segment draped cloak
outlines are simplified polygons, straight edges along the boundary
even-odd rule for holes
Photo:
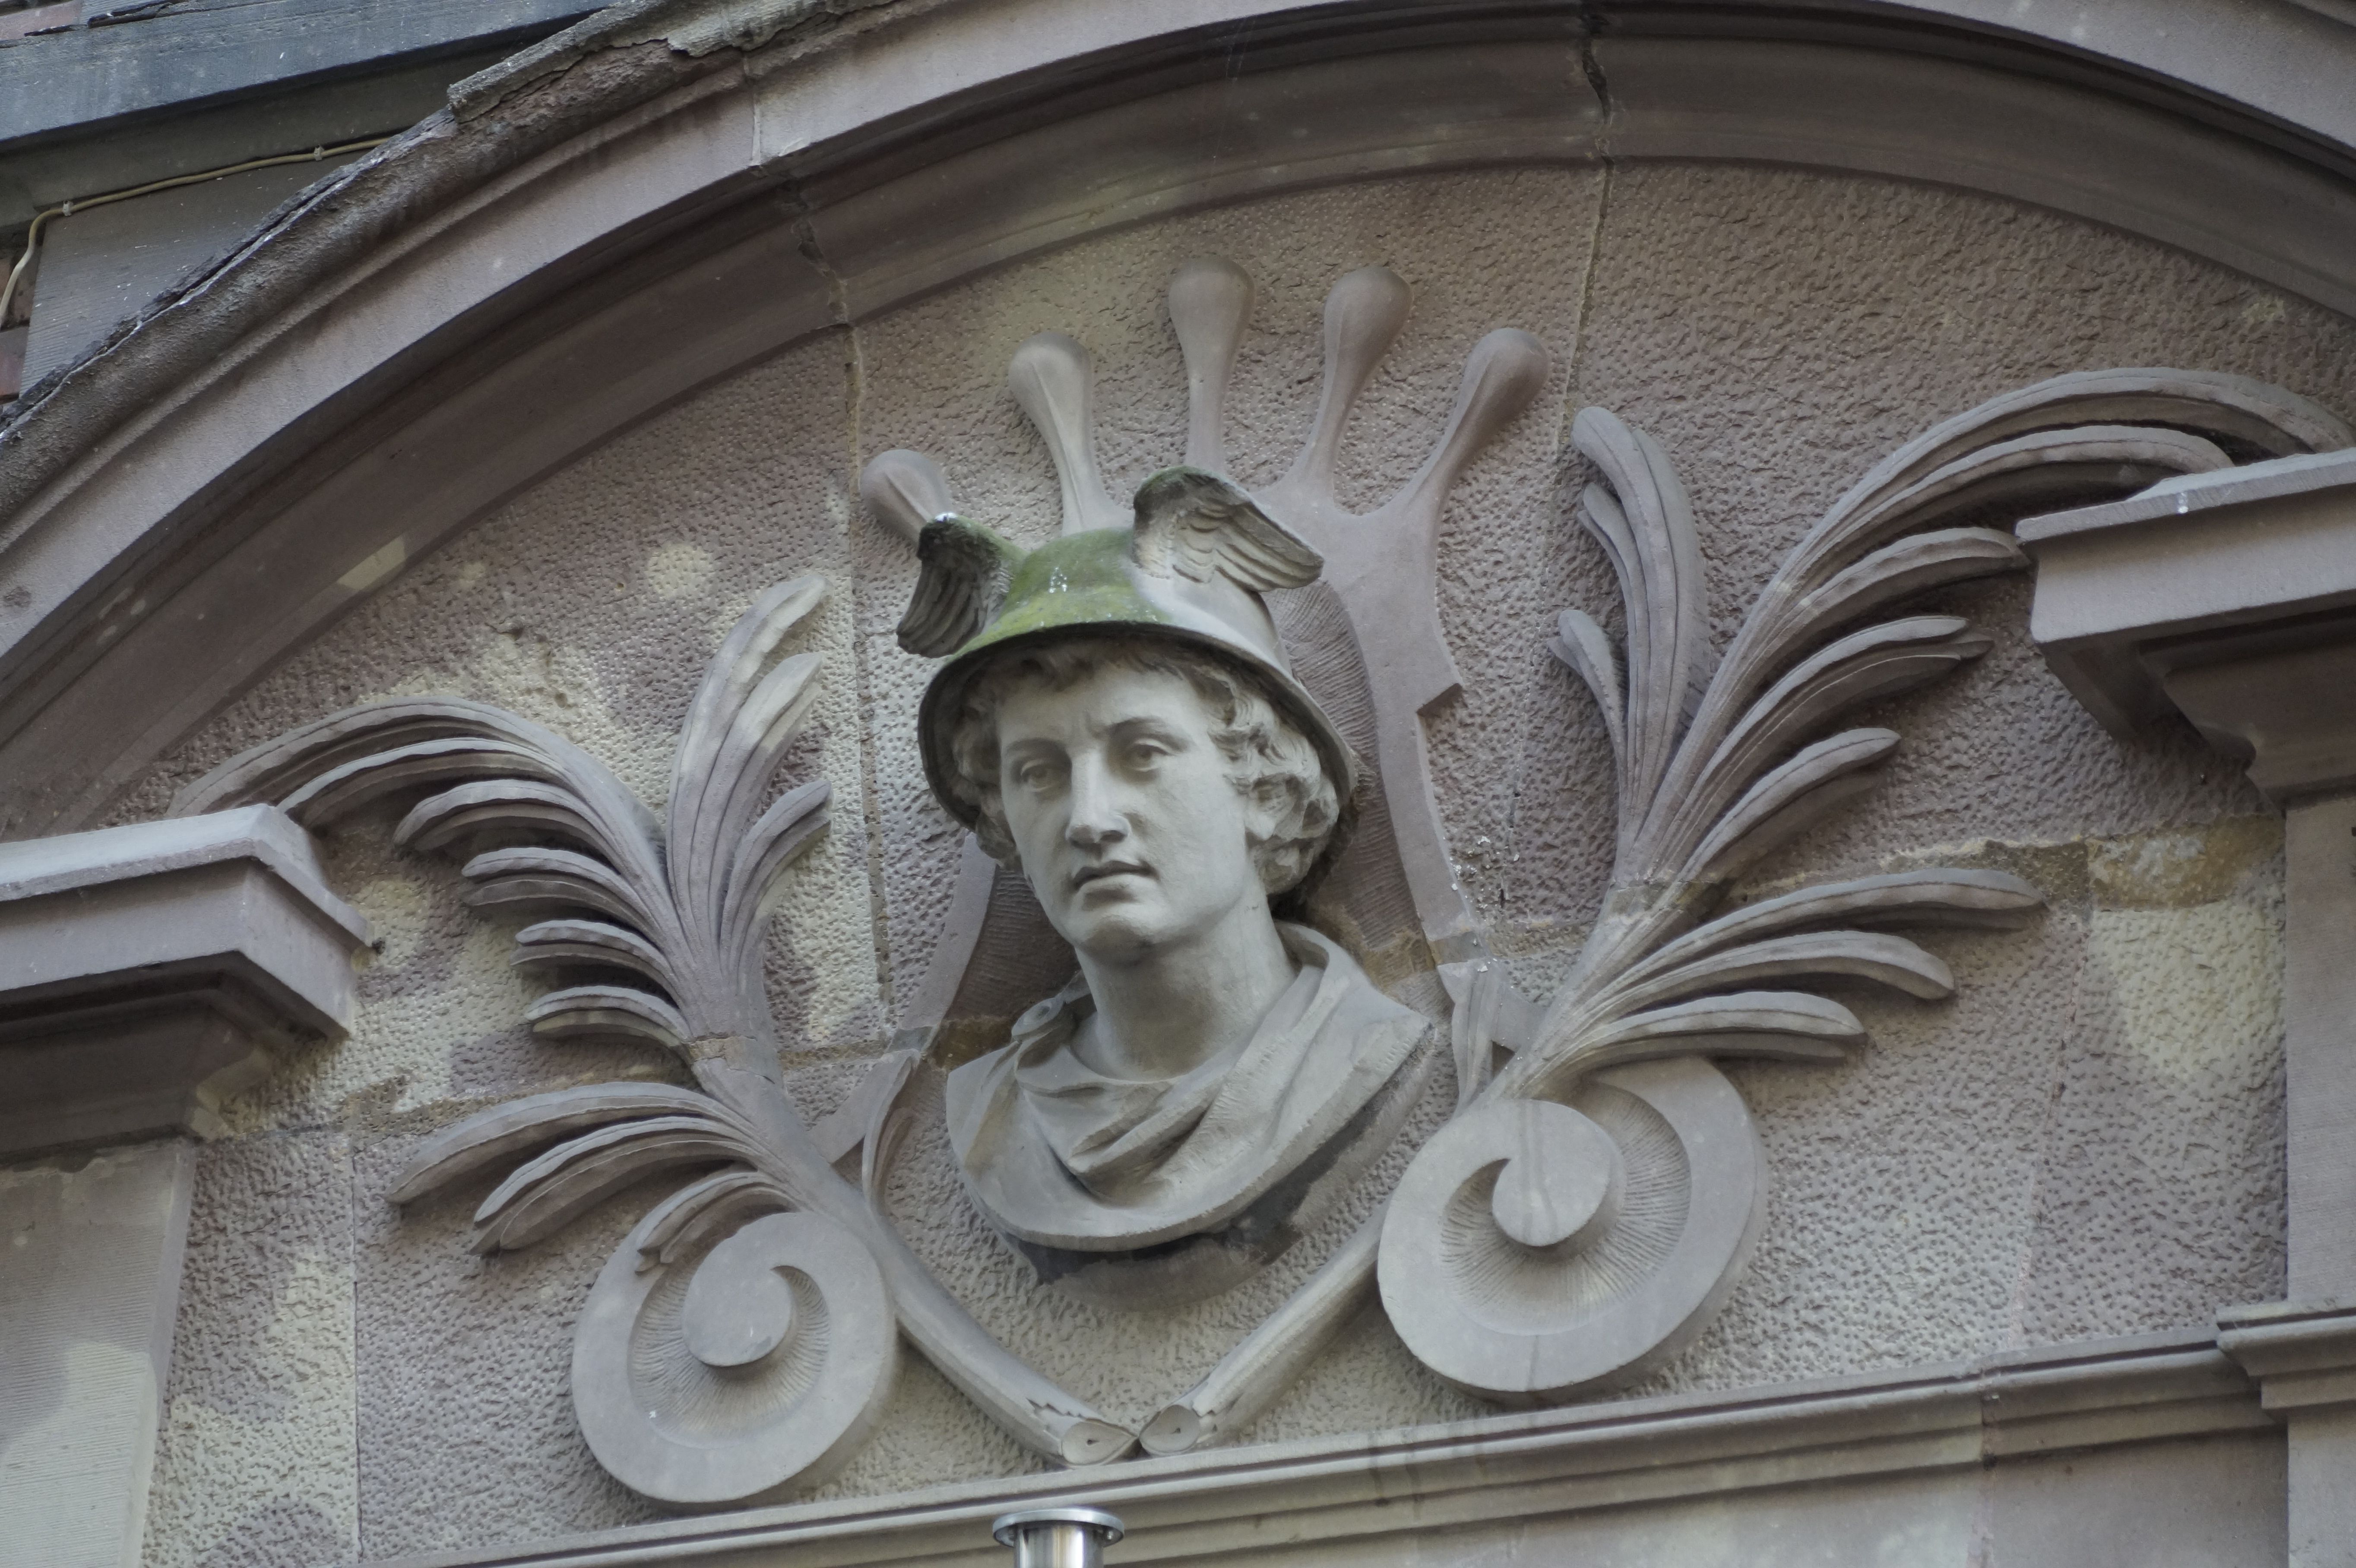
[[[1123,1251],[1217,1230],[1336,1141],[1407,1061],[1430,1026],[1425,1018],[1381,993],[1345,951],[1312,929],[1280,923],[1277,930],[1300,970],[1247,1040],[1175,1078],[1124,1079],[1096,1072],[1069,1048],[1094,1005],[1082,976],[1017,1019],[1008,1045],[954,1070],[946,1085],[948,1130],[969,1193],[1007,1233],[1038,1244],[1085,1251]]]

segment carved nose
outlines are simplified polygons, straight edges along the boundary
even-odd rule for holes
[[[1067,831],[1068,840],[1076,846],[1092,848],[1121,840],[1129,835],[1126,818],[1119,811],[1106,810],[1083,814],[1076,804]]]
[[[1076,763],[1072,771],[1066,837],[1075,846],[1092,848],[1127,837],[1128,829],[1125,815],[1115,804],[1102,766],[1092,760]]]

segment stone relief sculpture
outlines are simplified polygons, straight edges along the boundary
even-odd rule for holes
[[[948,810],[977,831],[936,967],[894,1042],[840,1112],[810,1123],[787,1093],[758,957],[780,878],[825,817],[823,782],[771,792],[817,676],[814,656],[778,656],[824,588],[808,578],[770,589],[724,641],[688,715],[660,817],[563,738],[484,704],[410,698],[360,705],[234,759],[183,793],[182,813],[272,800],[315,827],[386,795],[417,796],[394,837],[418,851],[461,851],[476,904],[545,913],[518,932],[518,962],[559,977],[529,1015],[545,1034],[634,1034],[680,1056],[696,1087],[614,1083],[527,1097],[428,1138],[400,1179],[396,1202],[511,1167],[476,1212],[477,1249],[521,1248],[653,1171],[692,1177],[636,1225],[594,1282],[575,1334],[573,1394],[592,1452],[626,1485],[676,1506],[712,1507],[808,1487],[849,1456],[878,1417],[903,1337],[1021,1442],[1066,1465],[1232,1441],[1375,1294],[1408,1349],[1441,1378],[1505,1403],[1560,1400],[1633,1376],[1689,1341],[1731,1291],[1758,1229],[1766,1174],[1750,1116],[1718,1058],[1842,1061],[1866,1036],[1826,981],[1944,997],[1953,976],[1902,929],[2021,923],[2039,907],[2033,889],[1991,870],[1927,869],[1829,883],[1728,907],[1746,867],[1868,788],[1900,738],[1839,716],[1952,673],[1990,645],[1959,618],[1902,608],[1917,592],[2021,566],[2007,517],[2261,456],[2348,443],[2347,430],[2304,399],[2233,377],[2151,369],[2068,375],[1983,404],[1913,441],[1856,484],[1794,547],[1722,652],[1710,647],[1697,534],[1676,473],[1655,443],[1599,409],[1577,416],[1572,443],[1595,471],[1579,515],[1619,574],[1623,631],[1568,609],[1552,649],[1598,702],[1619,764],[1613,882],[1569,978],[1543,1001],[1510,985],[1451,873],[1419,725],[1458,685],[1432,602],[1438,515],[1455,475],[1546,384],[1545,349],[1509,330],[1482,340],[1440,443],[1398,496],[1360,517],[1335,501],[1332,470],[1348,411],[1407,317],[1406,285],[1377,268],[1343,278],[1327,304],[1325,389],[1301,458],[1255,495],[1224,478],[1223,400],[1252,292],[1237,268],[1194,262],[1170,291],[1191,388],[1187,464],[1147,480],[1126,517],[1097,477],[1085,352],[1053,334],[1023,346],[1012,379],[1063,480],[1063,534],[1029,553],[957,517],[938,469],[910,452],[877,457],[862,489],[922,561],[903,641],[946,659],[919,713],[927,776]],[[1226,1287],[1282,1250],[1392,1139],[1438,1072],[1442,1018],[1455,1106],[1371,1218],[1205,1378],[1132,1434],[1051,1384],[995,1343],[924,1267],[872,1200],[905,1119],[893,1107],[922,1047],[990,956],[984,926],[1006,915],[996,858],[1016,864],[1080,971],[948,1080],[951,1138],[975,1203],[1055,1286],[1120,1305]]]
[[[940,799],[995,858],[1019,863],[1052,925],[1076,950],[1080,976],[1018,1019],[1010,1043],[951,1072],[947,1086],[950,1136],[972,1199],[1047,1278],[1111,1305],[1169,1304],[1222,1292],[1281,1248],[1390,1141],[1422,1086],[1428,1019],[1377,990],[1344,948],[1307,925],[1278,923],[1269,908],[1322,870],[1357,783],[1351,748],[1293,674],[1259,592],[1313,581],[1321,560],[1223,478],[1183,466],[1152,476],[1138,491],[1134,528],[1086,528],[1028,554],[954,516],[927,524],[919,545],[924,571],[900,639],[913,653],[954,655],[931,682],[918,717],[926,771]]]

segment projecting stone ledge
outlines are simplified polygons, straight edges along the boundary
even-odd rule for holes
[[[268,1050],[308,1040],[341,1040],[352,1020],[354,969],[370,937],[365,920],[327,889],[307,834],[275,807],[259,806],[0,846],[0,1156],[216,1128],[214,1107],[261,1072]]]
[[[2250,777],[2272,799],[2356,788],[2356,451],[2342,450],[2274,460],[2166,481],[2122,501],[2025,520],[2016,531],[2039,568],[2030,632],[2055,674],[2104,726],[2122,738],[2169,712],[2181,712],[2219,749],[2252,759]]]
[[[2219,1348],[2261,1384],[2263,1408],[2275,1412],[2326,1406],[2356,1406],[2356,1303],[2334,1300],[2319,1303],[2266,1303],[2232,1308],[2219,1315]]]

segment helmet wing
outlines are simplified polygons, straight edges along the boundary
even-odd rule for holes
[[[1146,481],[1136,493],[1132,554],[1140,568],[1156,577],[1176,574],[1203,583],[1218,575],[1251,592],[1303,587],[1316,579],[1323,564],[1321,554],[1264,513],[1239,486],[1201,469],[1180,467],[1162,471]]]
[[[1026,553],[988,528],[948,514],[926,524],[918,538],[919,581],[897,630],[899,645],[909,653],[936,657],[950,655],[986,629],[1004,604],[1012,574]]]

